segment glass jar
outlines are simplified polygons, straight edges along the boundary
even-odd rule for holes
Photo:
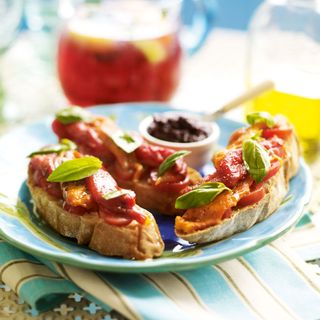
[[[212,26],[213,6],[208,6],[208,0],[194,0],[190,1],[172,0],[106,0],[95,3],[86,3],[77,7],[75,15],[67,22],[61,35],[58,51],[58,74],[65,95],[72,104],[87,106],[98,104],[134,101],[168,101],[175,91],[179,83],[182,55],[182,44],[180,40],[181,12],[184,10],[189,32],[185,34],[193,45],[189,48],[192,52],[200,47]],[[184,3],[192,3],[196,6],[187,12]]]
[[[249,29],[249,38],[247,68],[247,79],[249,86],[267,79],[275,81],[275,90],[265,94],[255,100],[249,107],[249,111],[268,111],[273,114],[282,113],[294,124],[306,155],[314,155],[319,150],[320,134],[320,92],[319,88],[320,80],[320,11],[319,0],[267,0],[257,10],[251,22]]]

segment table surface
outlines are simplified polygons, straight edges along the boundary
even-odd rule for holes
[[[177,107],[207,111],[214,110],[244,89],[246,34],[239,31],[217,29],[213,33],[204,48],[197,55],[185,59],[182,82],[172,104]],[[29,110],[24,122],[33,120],[53,112],[62,105],[65,101],[52,70],[48,74],[48,67],[36,59],[31,44],[35,41],[41,41],[33,34],[25,34],[19,39],[14,47],[7,53],[2,62],[2,73],[5,77],[7,87],[15,87],[15,92],[25,92],[29,96],[24,98],[24,103],[32,105],[34,99],[35,87],[37,92],[37,102],[33,109]],[[7,319],[75,319],[79,320],[92,319],[108,319],[112,318],[121,319],[116,313],[109,314],[103,311],[100,307],[76,294],[69,296],[67,300],[53,310],[38,316],[27,304],[20,300],[10,288],[0,283],[0,319]],[[34,65],[38,65],[38,73],[33,72],[32,76],[36,81],[27,80],[21,84],[20,68],[25,64],[28,57],[28,68],[34,70]],[[318,210],[320,206],[319,194],[314,194],[311,206],[311,210]],[[313,188],[320,191],[320,167],[314,171],[319,188]],[[22,57],[19,53],[22,49],[29,52]],[[238,118],[239,110],[230,115]],[[45,90],[40,91],[42,86],[46,86]],[[33,87],[28,92],[28,85]],[[9,131],[12,126],[4,128]],[[11,65],[15,65],[13,72]]]

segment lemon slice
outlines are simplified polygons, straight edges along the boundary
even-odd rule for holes
[[[162,61],[166,58],[166,51],[162,43],[156,40],[142,40],[140,41],[135,41],[134,40],[133,45],[143,53],[150,63],[156,64]]]
[[[72,31],[70,31],[69,34],[70,38],[71,38],[79,44],[79,45],[86,46],[97,49],[103,49],[107,47],[111,47],[113,45],[114,41],[103,37],[94,37],[90,35],[80,33]]]

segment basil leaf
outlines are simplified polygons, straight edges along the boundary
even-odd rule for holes
[[[99,170],[102,166],[102,162],[98,158],[91,156],[85,156],[87,157],[78,158],[70,160],[65,161],[60,165],[51,173],[47,179],[47,181],[52,182],[62,182],[77,181],[92,175]]]
[[[254,112],[256,113],[252,113],[248,114],[246,118],[248,123],[251,125],[253,125],[257,123],[264,123],[270,128],[274,126],[275,122],[272,116],[267,112]]]
[[[258,130],[257,132],[253,134],[253,135],[249,138],[257,141],[261,140],[262,130]]]
[[[103,198],[106,200],[108,200],[116,198],[127,194],[130,195],[134,196],[134,192],[130,190],[125,189],[122,189],[118,190],[114,190],[107,193],[103,195]]]
[[[158,172],[158,176],[161,176],[168,170],[173,166],[174,166],[177,160],[191,153],[189,152],[191,151],[182,150],[180,151],[178,151],[169,156],[163,161],[159,167]]]
[[[56,113],[56,119],[58,120],[63,124],[69,124],[80,121],[89,122],[93,121],[94,117],[87,111],[80,107],[72,106],[74,107],[69,107],[61,110]]]
[[[68,150],[75,150],[77,149],[77,145],[72,141],[68,139],[65,138],[60,140],[60,144],[64,145],[70,149]]]
[[[64,151],[75,150],[77,149],[77,146],[71,140],[67,139],[62,139],[59,143],[46,146],[42,148],[38,151],[33,152],[27,156],[30,157],[30,158],[36,155],[41,155],[55,153],[59,153]]]
[[[226,187],[223,183],[219,182],[208,182],[203,184],[189,192],[177,198],[175,204],[175,208],[180,209],[186,209],[200,207],[205,205],[209,203],[215,199],[219,194],[226,190],[231,191],[230,189]]]
[[[270,167],[270,161],[269,156],[267,150],[262,147],[257,141],[250,139],[243,141],[243,150],[242,154],[245,165],[250,175],[255,181],[256,183],[261,182],[266,175]]]
[[[127,153],[131,153],[141,146],[142,142],[142,138],[140,139],[137,137],[128,134],[128,133],[121,131],[123,130],[119,130],[117,131],[111,135],[112,140],[114,141],[117,146]]]

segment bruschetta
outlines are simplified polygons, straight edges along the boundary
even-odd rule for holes
[[[182,214],[183,210],[175,208],[175,201],[181,194],[183,189],[197,184],[201,177],[197,171],[187,166],[182,153],[176,153],[172,150],[160,147],[152,146],[142,140],[138,134],[133,132],[123,132],[109,117],[95,116],[80,108],[74,107],[62,110],[56,114],[56,118],[52,124],[53,130],[60,139],[66,138],[71,140],[77,144],[79,151],[85,154],[93,155],[101,159],[120,187],[132,190],[136,193],[137,204],[149,210],[154,210],[161,214],[172,215]],[[166,170],[160,170],[160,168],[166,168]]]
[[[151,213],[137,205],[134,192],[120,188],[112,177],[104,168],[100,160],[91,156],[85,156],[74,150],[67,150],[66,144],[60,143],[60,149],[57,145],[47,147],[31,155],[28,172],[28,184],[34,204],[40,217],[48,223],[52,228],[65,237],[75,238],[79,244],[85,245],[103,255],[112,256],[117,256],[129,259],[145,259],[161,256],[164,246],[156,221]]]
[[[216,172],[203,178],[203,182],[178,198],[175,207],[187,210],[182,217],[176,217],[175,224],[176,235],[190,242],[203,243],[221,240],[234,234],[248,229],[258,222],[268,217],[280,206],[288,191],[288,181],[297,173],[299,166],[299,146],[292,126],[281,116],[272,117],[267,113],[254,113],[247,116],[250,126],[237,130],[231,137],[226,149],[220,151],[212,158]]]

